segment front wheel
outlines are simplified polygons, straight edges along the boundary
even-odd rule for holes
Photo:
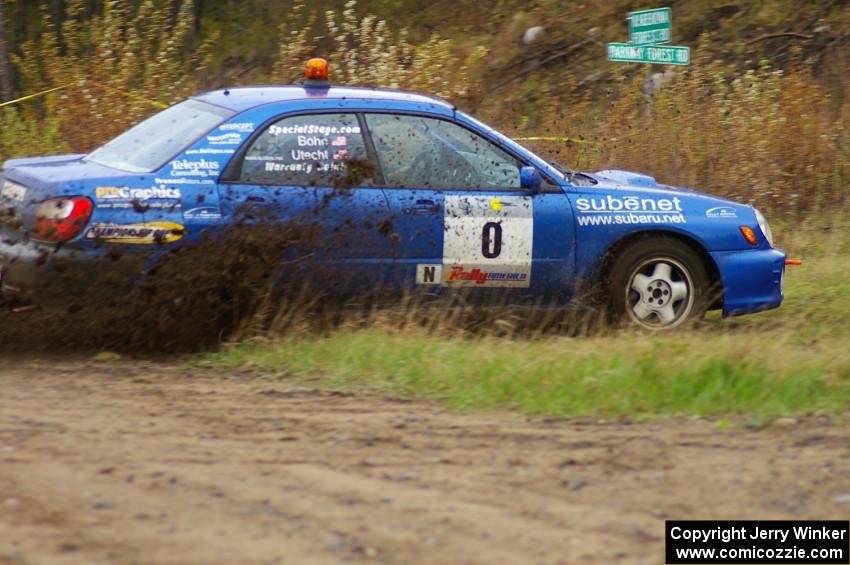
[[[610,310],[615,319],[653,330],[674,328],[690,321],[701,319],[710,305],[710,281],[704,262],[690,247],[678,240],[658,237],[641,240],[630,245],[616,257],[610,270],[609,283]]]

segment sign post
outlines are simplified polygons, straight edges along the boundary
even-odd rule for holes
[[[670,43],[672,35],[672,12],[671,8],[661,8],[632,12],[629,15],[629,42],[634,45],[659,44]]]
[[[607,47],[607,57],[609,61],[658,64],[685,65],[690,64],[690,51],[689,47],[663,45],[670,42],[672,38],[672,11],[670,7],[660,8],[630,12],[628,17],[629,25],[629,43],[609,43]]]
[[[626,62],[681,65],[688,65],[690,61],[690,51],[689,47],[673,46],[643,45],[635,45],[627,43],[609,43],[607,48],[608,60],[616,62]]]

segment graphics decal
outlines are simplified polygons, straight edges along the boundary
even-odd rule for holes
[[[155,178],[155,183],[163,185],[167,184],[172,185],[180,184],[203,185],[208,185],[215,184],[215,180],[210,179],[190,178],[170,178],[166,179],[160,178]]]
[[[422,285],[439,285],[443,283],[456,286],[460,282],[472,283],[476,286],[528,286],[522,283],[528,282],[529,273],[525,272],[502,272],[477,268],[467,268],[462,265],[452,265],[443,278],[443,264],[418,264],[417,268],[416,283]]]
[[[209,176],[218,176],[220,165],[217,161],[210,161],[203,158],[198,160],[180,159],[171,162],[171,176],[198,176],[202,177]]]
[[[422,285],[440,285],[443,279],[442,274],[442,264],[417,264],[416,283]]]
[[[221,210],[216,206],[201,206],[184,211],[183,218],[188,221],[213,221],[220,220],[222,217]]]
[[[478,268],[466,269],[462,266],[458,265],[453,265],[450,272],[446,275],[446,282],[450,283],[464,281],[469,281],[473,282],[477,285],[484,285],[488,283],[502,282],[521,283],[527,281],[529,274],[525,272],[502,272],[483,270]],[[520,284],[516,286],[528,286]],[[489,286],[495,286],[493,283]]]
[[[666,198],[606,195],[597,197],[580,197],[575,200],[578,226],[594,226],[644,224],[685,224],[686,220],[682,210],[681,201],[678,197]]]
[[[182,238],[185,234],[185,229],[182,225],[170,222],[152,222],[148,223],[127,224],[95,223],[86,231],[85,238],[94,239],[107,243],[132,244],[161,244],[174,242]]]
[[[252,123],[242,122],[244,123],[229,123],[221,125],[218,129],[222,131],[234,131],[244,133],[250,133],[254,131],[255,125]]]
[[[360,134],[361,130],[359,126],[331,125],[307,124],[298,124],[294,125],[270,125],[267,132],[272,136],[289,135],[297,135],[302,136],[306,135],[321,136],[326,137],[331,135],[336,136],[348,134]]]
[[[737,219],[738,217],[737,212],[735,208],[730,206],[719,206],[708,209],[705,214],[706,218],[727,219]]]
[[[245,162],[261,162],[248,169],[256,172],[280,174],[280,178],[292,180],[304,175],[334,173],[343,173],[347,170],[345,161],[365,155],[365,148],[358,125],[307,123],[289,123],[285,120],[266,128],[264,135],[245,157]],[[329,116],[327,120],[335,120],[339,117]],[[261,150],[254,149],[262,146]]]
[[[533,206],[531,197],[517,196],[502,196],[498,197],[470,195],[447,195],[445,199],[443,265],[417,265],[417,279],[418,284],[442,284],[448,286],[496,287],[530,287],[533,250]]]
[[[170,188],[164,186],[145,188],[137,188],[110,186],[96,187],[95,192],[96,207],[103,209],[132,209],[142,212],[150,209],[165,210],[179,210],[181,206],[181,192],[179,188]]]
[[[207,136],[207,141],[210,145],[223,146],[237,146],[242,144],[243,136],[239,133],[226,133],[222,134],[215,134]]]
[[[231,155],[236,152],[234,148],[201,148],[199,149],[193,149],[186,151],[186,155]]]

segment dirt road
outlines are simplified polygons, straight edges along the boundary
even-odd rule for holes
[[[850,427],[810,418],[754,431],[721,430],[707,421],[681,419],[635,424],[542,420],[507,414],[456,414],[430,403],[314,391],[245,374],[148,364],[4,360],[0,374],[0,563],[344,563],[661,563],[664,518],[756,518],[847,519],[850,506],[836,501],[835,496],[850,493]]]

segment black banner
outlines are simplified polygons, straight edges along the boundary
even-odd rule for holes
[[[667,521],[665,536],[665,563],[669,565],[692,565],[713,564],[756,565],[798,564],[817,565],[850,564],[850,521],[705,521]]]

